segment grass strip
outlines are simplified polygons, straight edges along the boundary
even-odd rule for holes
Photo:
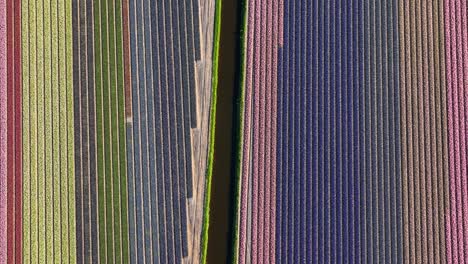
[[[235,193],[234,201],[235,203],[234,214],[233,236],[232,243],[233,250],[232,263],[238,263],[239,232],[238,234],[239,222],[240,199],[241,185],[242,162],[243,156],[242,148],[244,137],[243,135],[244,121],[245,75],[246,63],[246,56],[245,52],[246,48],[247,17],[248,11],[248,0],[243,0],[241,4],[241,12],[242,26],[240,34],[241,61],[240,70],[241,73],[240,78],[240,93],[236,111],[239,118],[236,139],[237,143],[236,156],[236,171],[234,183],[235,183]]]
[[[219,48],[221,24],[221,18],[222,0],[216,0],[215,9],[214,34],[214,40],[212,62],[212,95],[210,114],[210,139],[205,187],[205,196],[203,218],[203,220],[201,250],[201,263],[205,264],[207,255],[208,243],[209,217],[210,213],[209,207],[211,199],[211,181],[213,168],[215,139],[216,115],[217,90],[218,78],[218,70]]]

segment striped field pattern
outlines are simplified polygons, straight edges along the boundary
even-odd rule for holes
[[[468,112],[468,1],[462,0],[246,0],[244,4],[242,112],[238,192],[238,211],[234,257],[236,263],[468,263],[468,172],[467,168]]]
[[[0,263],[200,263],[206,246],[203,242],[207,205],[205,185],[209,184],[212,155],[213,108],[215,103],[217,48],[215,33],[215,14],[220,6],[216,1],[200,0],[175,1],[164,0],[0,0]]]

